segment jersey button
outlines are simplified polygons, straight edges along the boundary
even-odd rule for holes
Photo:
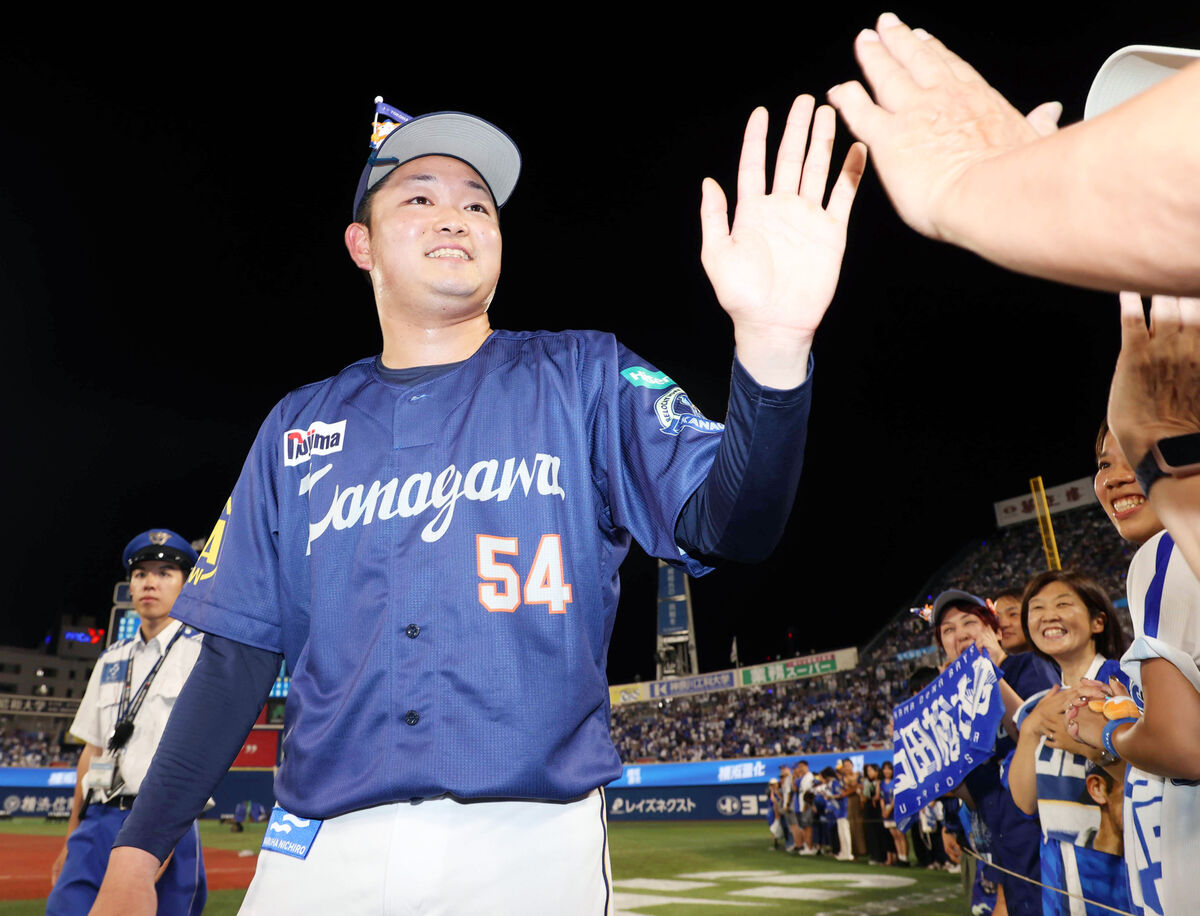
[[[409,710],[404,717],[404,721],[410,726],[415,726],[420,720],[419,714],[414,710]]]
[[[420,632],[420,627],[415,624],[409,624],[404,633],[411,639],[416,639]]]

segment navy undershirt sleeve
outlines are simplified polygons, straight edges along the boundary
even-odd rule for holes
[[[195,666],[177,700],[134,806],[113,845],[139,847],[164,860],[202,810],[212,792],[232,764],[264,704],[281,666],[281,655],[207,633]]]
[[[704,483],[688,501],[675,525],[676,543],[695,558],[758,562],[767,557],[778,543],[791,510],[801,472],[811,400],[812,358],[810,353],[806,381],[792,390],[777,390],[758,385],[735,357],[725,429],[713,465]]]

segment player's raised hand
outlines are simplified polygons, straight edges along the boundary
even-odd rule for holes
[[[1037,107],[1026,118],[995,90],[973,68],[927,32],[910,28],[889,12],[880,16],[875,29],[860,32],[855,41],[856,56],[875,98],[856,80],[832,88],[827,95],[854,135],[868,144],[876,169],[900,217],[914,229],[933,238],[954,240],[954,190],[971,166],[1055,132],[1062,105],[1052,102]]]
[[[827,204],[823,205],[836,126],[833,109],[823,105],[813,116],[814,98],[800,95],[793,103],[777,156],[772,191],[766,189],[766,139],[768,116],[765,109],[756,109],[747,123],[738,171],[737,203],[731,229],[726,196],[715,180],[705,178],[701,205],[702,243],[701,259],[719,302],[733,320],[739,360],[761,385],[790,389],[804,380],[811,340],[833,296],[840,271],[850,210],[866,164],[866,149],[860,142],[851,146]]]

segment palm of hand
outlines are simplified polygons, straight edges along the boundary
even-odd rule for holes
[[[748,339],[769,340],[773,346],[807,348],[837,286],[850,209],[867,160],[863,144],[853,144],[830,193],[828,205],[823,205],[836,126],[833,109],[823,106],[813,114],[813,98],[801,95],[792,106],[776,158],[772,188],[768,193],[766,178],[767,112],[757,108],[747,123],[738,170],[737,203],[731,227],[726,196],[714,179],[704,181],[701,214],[703,237],[701,259],[719,301],[733,321],[740,348]],[[811,124],[811,141],[806,144]]]
[[[846,224],[827,213],[823,208],[799,196],[765,195],[739,201],[728,243],[704,262],[719,302],[734,321],[812,336],[836,290],[845,243]]]

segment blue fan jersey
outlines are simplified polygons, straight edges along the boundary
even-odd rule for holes
[[[1124,856],[1092,848],[1102,824],[1103,812],[1087,790],[1088,758],[1047,745],[1044,736],[1039,742],[1035,759],[1038,814],[1042,828],[1041,863],[1043,912],[1048,916],[1100,916],[1111,911],[1106,906],[1130,912],[1131,906]],[[1096,654],[1084,677],[1106,682],[1111,675],[1122,679],[1119,663]],[[1015,715],[1019,728],[1047,691],[1040,691],[1027,699]],[[1085,903],[1084,897],[1102,906]]]
[[[618,568],[633,538],[647,551],[699,575],[710,570],[682,552],[673,538],[676,519],[711,467],[723,426],[704,417],[672,380],[602,332],[495,332],[471,358],[444,374],[406,386],[384,379],[372,358],[355,363],[331,379],[296,390],[280,402],[262,426],[228,504],[173,611],[193,627],[285,655],[292,677],[276,792],[280,805],[297,816],[323,818],[390,801],[443,795],[561,800],[577,797],[621,775],[621,762],[610,740],[606,658],[619,592]]]
[[[1083,845],[1077,845],[1052,839],[1043,841],[1041,848],[1042,881],[1045,886],[1042,890],[1044,916],[1112,916],[1113,908],[1126,913],[1133,911],[1123,858]],[[1055,892],[1055,887],[1067,894]]]

